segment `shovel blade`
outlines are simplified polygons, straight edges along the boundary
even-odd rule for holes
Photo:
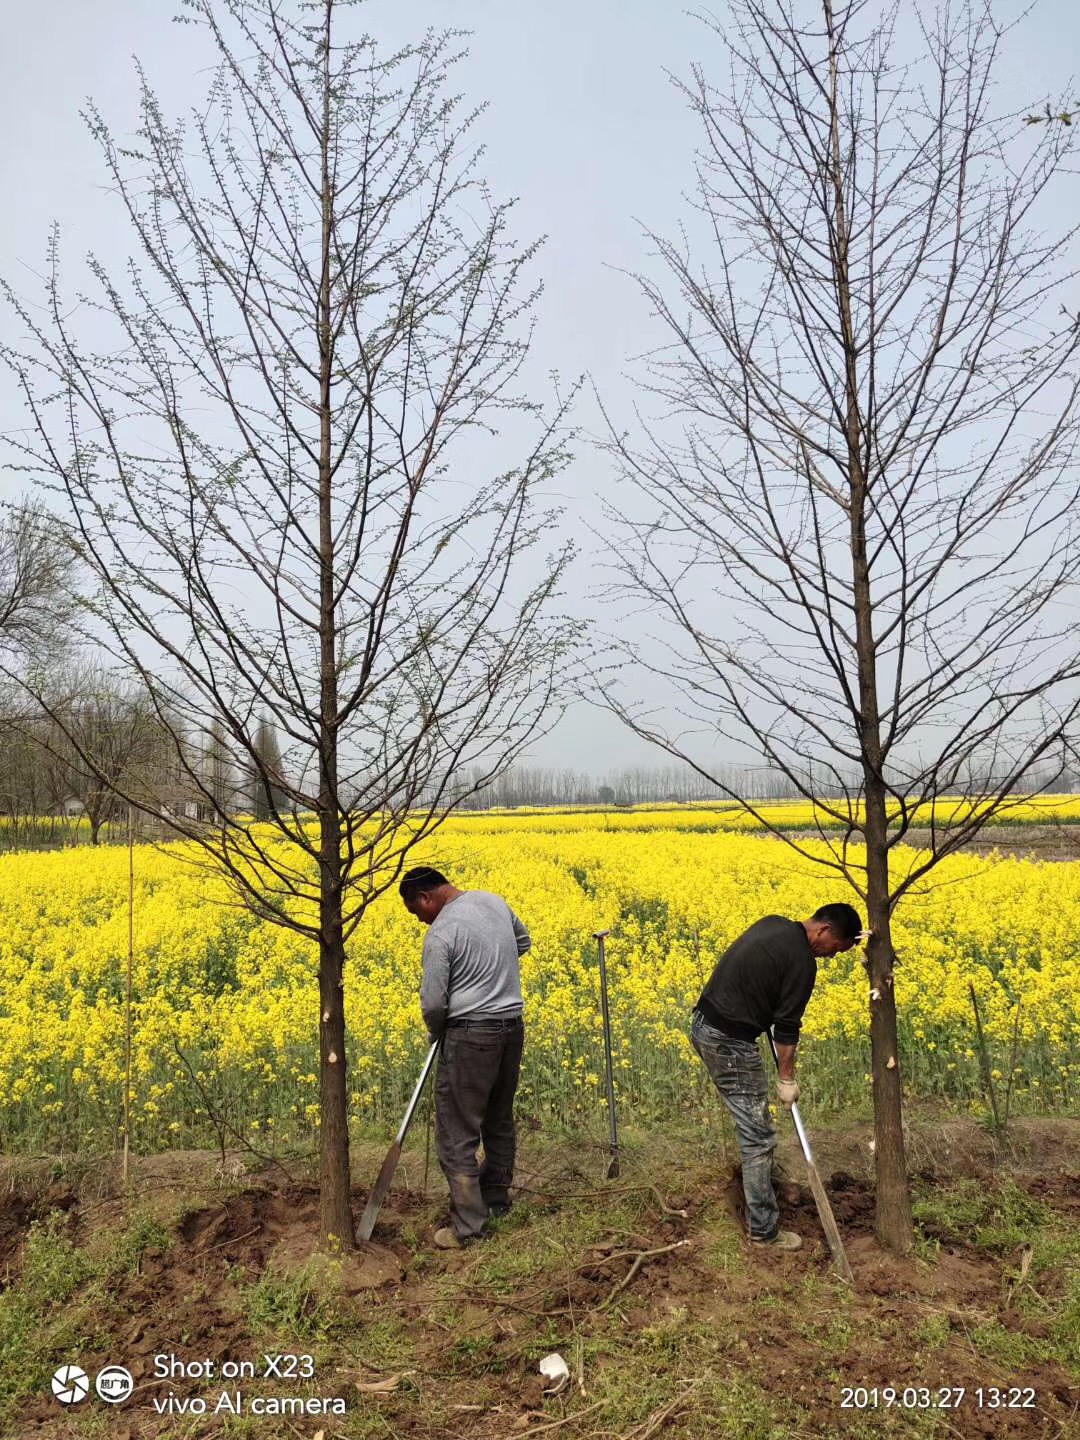
[[[366,1242],[370,1239],[383,1203],[390,1188],[402,1151],[402,1142],[396,1140],[388,1152],[374,1186],[371,1191],[359,1225],[358,1234],[361,1241]]]
[[[387,1194],[402,1153],[404,1142],[417,1108],[422,1093],[435,1061],[440,1042],[436,1040],[431,1045],[393,1145],[388,1152],[370,1195],[361,1220],[358,1234],[362,1242],[370,1240],[379,1212]]]

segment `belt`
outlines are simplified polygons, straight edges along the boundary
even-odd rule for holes
[[[487,1017],[474,1015],[474,1016],[450,1019],[446,1023],[446,1028],[463,1028],[471,1026],[481,1026],[489,1028],[497,1028],[512,1029],[523,1025],[523,1016],[509,1017]]]
[[[729,1038],[741,1040],[750,1043],[755,1042],[761,1031],[753,1026],[730,1020],[719,1012],[703,995],[699,1000],[694,1013],[699,1016],[708,1024]]]

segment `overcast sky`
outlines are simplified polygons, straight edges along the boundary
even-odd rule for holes
[[[691,119],[664,70],[685,75],[692,60],[708,61],[712,38],[673,0],[368,0],[362,11],[367,29],[392,44],[418,37],[429,26],[457,25],[472,31],[471,55],[458,74],[469,100],[489,103],[478,129],[488,148],[484,171],[496,194],[520,196],[517,234],[549,237],[541,262],[546,285],[536,343],[541,371],[590,372],[601,392],[618,405],[629,400],[626,363],[654,339],[648,314],[625,272],[647,261],[641,225],[671,231],[681,214],[696,136]],[[197,72],[203,44],[192,28],[170,24],[173,0],[46,0],[6,7],[0,59],[0,189],[5,219],[0,231],[0,272],[24,293],[34,289],[27,267],[41,271],[49,223],[59,220],[72,259],[91,247],[109,264],[130,250],[129,232],[114,200],[106,194],[102,162],[77,113],[86,96],[92,96],[118,135],[134,127],[137,93],[132,57],[138,55],[168,112],[180,112],[203,97],[208,76]],[[1005,95],[1025,105],[1067,83],[1080,45],[1080,7],[1075,0],[1041,0],[1012,43],[999,77]],[[579,708],[535,753],[536,761],[593,770],[664,757],[649,752],[611,722]],[[585,452],[575,468],[573,484],[585,499],[603,489],[607,476],[605,460]],[[0,379],[0,436],[26,424],[8,381]],[[586,605],[587,553],[573,577],[579,605]],[[1019,3],[997,5],[1000,16],[1017,14]]]

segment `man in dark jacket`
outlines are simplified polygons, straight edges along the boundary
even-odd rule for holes
[[[429,927],[424,942],[420,1007],[432,1041],[442,1040],[435,1090],[436,1151],[450,1189],[450,1226],[435,1231],[435,1244],[450,1250],[480,1236],[489,1217],[508,1210],[516,1147],[513,1105],[518,1083],[524,1038],[519,957],[532,947],[527,929],[501,897],[482,890],[460,891],[438,870],[423,867],[407,871],[398,889],[408,911]],[[483,1166],[477,1162],[481,1142],[484,1150]]]
[[[721,957],[694,1010],[691,1040],[732,1116],[739,1141],[750,1238],[753,1243],[792,1251],[801,1247],[799,1235],[779,1228],[779,1208],[771,1177],[776,1134],[769,1115],[767,1081],[757,1040],[762,1033],[771,1029],[778,1054],[778,1099],[789,1108],[800,1096],[795,1076],[795,1057],[802,1017],[816,981],[816,959],[851,949],[862,934],[861,919],[853,907],[843,902],[821,906],[810,919],[801,922],[773,915],[760,919],[733,942]]]

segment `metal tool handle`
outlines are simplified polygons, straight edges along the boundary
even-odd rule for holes
[[[804,1157],[810,1165],[814,1163],[809,1143],[798,1108],[797,1101],[790,1108],[793,1121]],[[775,1042],[771,1031],[766,1031],[776,1067],[779,1072],[779,1060]]]
[[[423,1090],[429,1075],[441,1042],[436,1040],[430,1048],[411,1098],[396,1136],[395,1143],[401,1144],[404,1139],[411,1124]]]
[[[830,1202],[815,1163],[796,1103],[790,1107],[795,1127],[802,1149],[807,1168],[809,1183],[832,1256],[834,1268],[848,1284],[854,1285],[854,1278]],[[779,1070],[778,1054],[771,1031],[767,1031],[774,1059]]]
[[[814,1163],[809,1143],[798,1108],[797,1101],[791,1107],[791,1114],[804,1156],[809,1163]]]

